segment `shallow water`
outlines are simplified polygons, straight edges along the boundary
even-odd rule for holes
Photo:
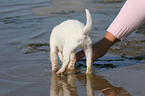
[[[98,41],[104,36],[106,28],[107,28],[118,12],[124,1],[120,0],[75,0],[71,1],[67,0],[51,0],[53,1],[45,0],[0,0],[0,44],[1,42],[0,51],[0,96],[41,96],[39,95],[48,96],[98,96],[102,89],[102,96],[107,96],[107,94],[113,94],[110,96],[118,96],[115,94],[121,94],[121,96],[132,96],[121,87],[119,87],[110,84],[107,80],[102,77],[97,75],[97,73],[102,72],[116,68],[128,66],[136,64],[144,63],[143,61],[144,59],[143,54],[135,54],[141,52],[145,48],[144,43],[144,38],[142,32],[144,28],[139,29],[138,33],[135,33],[128,38],[128,40],[143,41],[140,45],[142,49],[135,52],[129,55],[126,51],[122,51],[124,47],[120,46],[119,44],[113,47],[111,51],[103,57],[99,59],[94,63],[93,68],[93,75],[84,75],[86,67],[84,59],[78,62],[76,66],[78,73],[73,75],[66,75],[63,77],[58,77],[51,73],[51,66],[49,58],[49,36],[53,27],[57,24],[67,19],[77,19],[85,23],[85,18],[84,9],[87,8],[91,11],[93,19],[93,26],[91,36],[94,42]],[[140,59],[135,59],[138,57],[127,57],[130,56],[135,56],[139,56]],[[125,41],[120,43],[125,44],[130,41]],[[134,50],[135,49],[129,46],[130,50]],[[134,42],[137,46],[137,42]],[[117,52],[116,50],[120,51],[122,52]]]

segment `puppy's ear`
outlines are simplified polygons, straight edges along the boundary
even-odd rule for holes
[[[85,9],[86,13],[86,25],[85,25],[84,29],[83,33],[84,31],[84,35],[90,34],[88,33],[91,31],[92,23],[92,17],[88,9]]]

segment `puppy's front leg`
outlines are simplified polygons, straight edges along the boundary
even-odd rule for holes
[[[58,70],[58,51],[56,47],[52,47],[50,53],[51,64],[52,66],[52,71],[55,72]]]
[[[93,46],[89,45],[84,48],[84,49],[86,57],[86,61],[87,69],[86,73],[88,74],[92,73],[92,55],[93,57],[92,51],[92,47]]]

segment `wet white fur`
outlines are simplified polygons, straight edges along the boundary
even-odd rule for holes
[[[84,52],[85,52],[86,58],[87,69],[86,73],[92,73],[92,41],[89,35],[90,31],[91,31],[92,23],[92,18],[90,13],[89,10],[86,9],[86,18],[87,20],[86,25],[77,20],[69,20],[65,21],[58,25],[53,28],[50,38],[50,56],[52,67],[52,71],[57,71],[58,67],[58,54],[59,56],[59,57],[63,63],[61,69],[57,72],[58,76],[59,74],[63,74],[66,69],[70,70],[74,70],[75,60],[75,52],[76,48],[83,48]]]

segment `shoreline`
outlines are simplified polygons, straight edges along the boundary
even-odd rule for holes
[[[109,81],[109,83],[110,83],[115,86],[122,87],[133,96],[145,96],[145,74],[144,76],[145,72],[145,64],[138,64],[134,65],[126,67],[118,68],[110,70],[96,74],[98,75],[105,76],[103,77]]]

